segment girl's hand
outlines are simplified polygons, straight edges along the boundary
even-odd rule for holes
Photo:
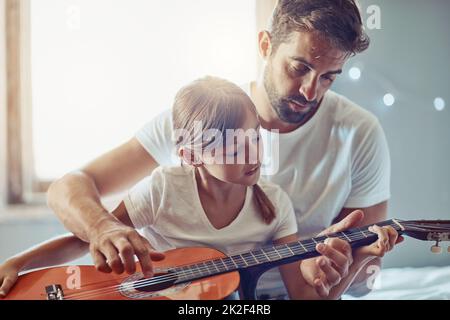
[[[4,264],[0,265],[0,299],[6,297],[6,296],[10,291],[13,286],[16,282],[18,278],[18,275],[21,269],[19,265],[17,264],[12,260],[7,260]]]
[[[354,250],[354,258],[362,258],[360,259],[379,257],[383,257],[385,253],[391,251],[397,243],[400,243],[403,239],[403,237],[399,236],[397,232],[393,227],[389,226],[380,227],[376,225],[374,225],[368,228],[369,231],[378,234],[378,240],[371,244]]]

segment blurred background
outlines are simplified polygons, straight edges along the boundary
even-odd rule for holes
[[[152,117],[170,107],[175,93],[183,84],[206,74],[218,75],[240,84],[256,79],[260,71],[261,63],[256,49],[257,31],[264,28],[275,2],[270,0],[35,0],[0,0],[0,261],[33,244],[66,231],[45,206],[45,191],[51,181],[127,140]],[[450,0],[361,0],[360,4],[367,31],[373,41],[368,51],[351,59],[332,88],[377,115],[384,129],[390,146],[392,165],[392,178],[389,216],[403,219],[450,219],[450,65],[448,61],[450,54]],[[413,267],[450,265],[450,256],[444,243],[443,255],[432,254],[429,249],[432,244],[406,239],[405,243],[384,259],[384,267]]]

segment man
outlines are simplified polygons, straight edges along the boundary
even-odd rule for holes
[[[351,226],[372,224],[387,217],[387,201],[389,197],[390,162],[387,144],[382,130],[376,118],[345,98],[328,90],[350,56],[368,49],[369,40],[364,32],[359,11],[353,0],[280,0],[274,12],[269,30],[259,32],[259,50],[264,62],[264,71],[260,79],[245,88],[255,104],[264,130],[279,130],[279,134],[272,134],[279,142],[279,153],[268,156],[279,159],[278,170],[265,177],[278,184],[289,194],[295,209],[301,237],[311,237],[324,230],[328,232],[345,229]],[[153,249],[149,243],[135,231],[114,219],[101,204],[100,197],[126,189],[160,165],[172,165],[172,129],[170,112],[165,112],[142,128],[133,139],[93,161],[79,171],[71,173],[54,182],[48,192],[48,203],[67,228],[80,238],[89,242],[95,264],[101,271],[134,272],[134,254],[138,258],[146,274],[151,275],[150,261]],[[303,262],[301,268],[315,268],[322,281],[310,279],[321,296],[326,297],[337,283],[344,281],[355,291],[362,293],[368,290],[365,280],[368,276],[365,271],[369,264],[380,264],[377,259],[352,264],[351,247],[344,241],[335,239],[318,250],[323,256]],[[267,276],[261,291],[263,295],[279,297],[284,294],[274,273]],[[338,223],[327,229],[332,223]]]

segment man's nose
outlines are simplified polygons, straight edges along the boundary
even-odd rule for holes
[[[315,77],[311,75],[311,76],[305,78],[301,85],[299,89],[300,94],[302,94],[308,101],[309,102],[316,100],[317,97],[318,81],[317,77]]]

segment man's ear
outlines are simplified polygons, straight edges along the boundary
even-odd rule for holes
[[[196,157],[195,153],[183,147],[179,149],[178,154],[180,158],[181,158],[183,162],[189,165],[192,165],[196,167],[199,167],[203,165],[202,160],[198,157]]]
[[[258,43],[259,51],[261,56],[265,61],[272,54],[272,50],[271,37],[269,32],[267,31],[260,31],[258,35]]]

